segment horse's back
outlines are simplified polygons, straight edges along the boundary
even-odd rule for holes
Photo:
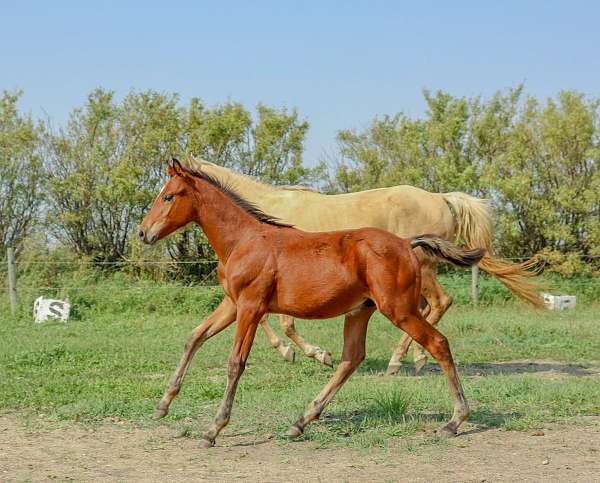
[[[377,227],[403,237],[410,237],[425,233],[431,233],[447,238],[452,238],[454,234],[454,221],[451,213],[442,196],[411,186],[398,186],[337,195],[327,195],[304,191],[274,191],[258,202],[265,211],[303,230],[310,231],[328,231],[369,227]]]

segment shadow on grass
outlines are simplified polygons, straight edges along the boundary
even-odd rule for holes
[[[500,428],[506,426],[507,422],[517,419],[519,419],[523,416],[518,412],[502,413],[495,412],[484,409],[473,409],[468,422],[477,426],[477,427],[463,433],[464,434],[471,434],[485,431],[487,430]]]
[[[416,432],[427,426],[443,427],[451,418],[451,413],[421,412],[411,411],[395,414],[387,412],[382,412],[381,407],[372,402],[366,404],[364,408],[350,411],[338,411],[325,414],[320,419],[321,426],[331,432],[346,436],[360,434],[374,429],[392,425],[405,426],[404,430],[392,431],[396,436],[408,435]],[[519,420],[522,416],[519,412],[503,413],[495,412],[484,409],[474,409],[468,421],[476,427],[467,430],[459,431],[459,435],[473,434],[504,427],[508,421]]]
[[[548,375],[562,375],[584,377],[600,375],[600,367],[590,365],[544,361],[525,361],[514,361],[486,363],[457,364],[459,374],[466,376],[480,376],[526,374],[544,373]],[[364,374],[383,374],[387,368],[388,361],[383,359],[366,359],[357,372]],[[431,361],[422,369],[421,374],[437,374],[442,372],[438,364]],[[413,363],[404,363],[396,376],[415,376]]]
[[[283,423],[278,434],[265,435],[257,428],[235,431],[230,433],[226,431],[219,437],[224,445],[230,447],[238,447],[262,445],[277,440],[289,442],[315,441],[326,442],[335,444],[352,440],[369,445],[385,445],[386,440],[396,438],[409,438],[416,434],[422,434],[428,442],[441,441],[436,432],[450,420],[451,412],[445,413],[429,411],[408,410],[405,401],[392,399],[383,405],[375,400],[365,401],[365,406],[358,409],[334,410],[324,413],[319,420],[308,426],[307,432],[297,438],[291,439],[284,435],[294,417]],[[502,413],[490,411],[486,409],[474,409],[468,421],[470,425],[466,428],[463,426],[458,433],[457,437],[480,433],[504,427],[511,421],[519,420],[523,417],[519,412]],[[200,440],[202,431],[187,427],[174,438],[185,437]]]

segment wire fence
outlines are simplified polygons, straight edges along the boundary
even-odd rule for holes
[[[189,265],[212,264],[217,264],[218,260],[205,259],[207,260],[188,261],[162,260],[157,261],[151,260],[138,260],[110,261],[80,261],[34,260],[19,261],[19,265],[71,265],[76,266],[80,265],[101,266],[126,266],[149,265]]]
[[[31,292],[54,291],[79,291],[83,292],[88,291],[104,291],[108,292],[116,290],[114,287],[104,286],[90,286],[84,287],[62,286],[40,286],[36,287],[18,287],[19,292]],[[119,287],[119,292],[129,292],[138,291],[138,292],[154,290],[176,290],[184,289],[197,290],[200,288],[217,288],[221,285],[207,284],[200,284],[192,286],[184,286],[172,284],[172,285],[126,287],[126,288]]]
[[[134,260],[106,261],[82,260],[21,260],[17,262],[14,256],[14,252],[10,252],[1,264],[2,281],[0,281],[0,289],[8,291],[14,311],[16,305],[13,301],[18,293],[61,293],[75,291],[80,293],[91,292],[112,292],[116,288],[110,284],[104,284],[102,279],[90,280],[87,284],[75,285],[77,276],[69,277],[62,283],[56,283],[60,275],[60,268],[68,267],[67,272],[75,272],[77,267],[95,268],[110,267],[137,270],[200,266],[204,267],[201,274],[195,277],[192,283],[174,279],[169,283],[158,284],[150,277],[141,277],[137,280],[132,280],[131,286],[118,288],[119,292],[146,292],[160,290],[196,290],[200,288],[215,288],[219,286],[216,277],[216,272],[218,260],[212,259],[188,260],[184,261],[168,260]],[[28,285],[27,282],[36,281],[40,279],[51,282],[50,284]],[[51,277],[41,273],[46,266],[49,270]],[[17,283],[18,279],[26,282]],[[13,274],[11,279],[10,273],[12,269]]]
[[[219,260],[208,260],[187,260],[183,261],[175,260],[130,260],[110,261],[78,260],[19,260],[19,265],[195,265],[209,263],[217,263]],[[530,255],[519,257],[499,257],[503,260],[514,261],[523,261],[530,260],[539,255]],[[600,255],[587,255],[577,254],[578,258],[582,260],[595,260],[600,259]],[[0,263],[6,264],[6,258]]]

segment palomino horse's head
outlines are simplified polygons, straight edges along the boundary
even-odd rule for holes
[[[193,186],[186,178],[188,174],[177,159],[173,159],[168,168],[168,179],[155,200],[149,212],[144,218],[139,227],[138,235],[141,241],[148,244],[153,244],[161,239],[194,220],[195,216],[195,209],[193,201]]]

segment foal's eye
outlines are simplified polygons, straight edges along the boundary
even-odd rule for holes
[[[169,202],[173,200],[174,195],[170,194],[171,195],[165,195],[163,198],[164,201]]]

